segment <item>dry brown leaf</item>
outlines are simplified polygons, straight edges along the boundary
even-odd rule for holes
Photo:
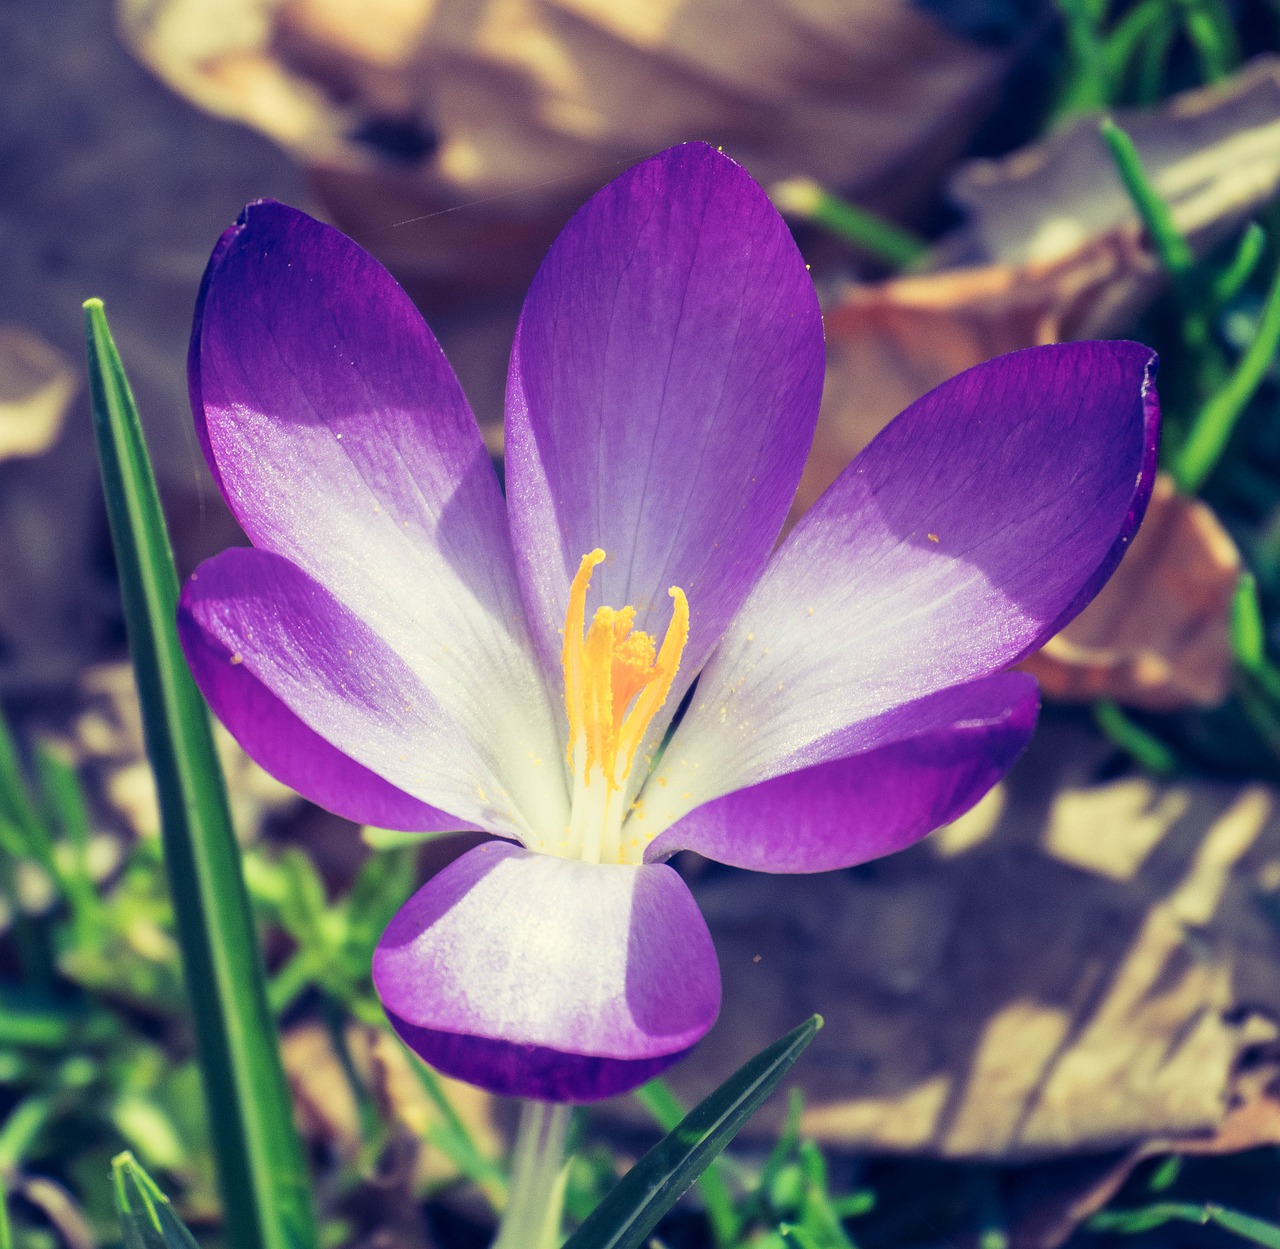
[[[1152,1138],[1212,1134],[1225,1122],[1241,1057],[1274,1038],[1280,1011],[1280,943],[1256,896],[1280,871],[1280,815],[1267,789],[1131,778],[1098,785],[1088,782],[1109,749],[1072,724],[1049,723],[1013,776],[971,815],[911,850],[856,872],[790,879],[711,869],[694,886],[719,950],[724,978],[724,1013],[708,1039],[671,1077],[688,1099],[705,1094],[727,1072],[815,1009],[828,1021],[794,1075],[807,1093],[806,1130],[827,1142],[860,1150],[1019,1161],[1071,1153],[1129,1148]]]
[[[138,55],[175,89],[211,111],[264,130],[309,166],[338,223],[370,245],[410,283],[522,286],[552,233],[584,197],[626,166],[660,148],[695,137],[723,144],[764,181],[805,172],[882,209],[920,203],[952,163],[979,120],[1010,54],[952,37],[915,5],[877,0],[760,0],[742,22],[736,0],[380,0],[371,10],[330,0],[162,0],[123,0],[122,28]]]
[[[1229,694],[1233,655],[1230,626],[1231,603],[1243,564],[1236,546],[1207,504],[1178,494],[1168,475],[1159,474],[1143,525],[1116,572],[1085,611],[1021,666],[1037,677],[1046,696],[1080,702],[1104,697],[1158,711],[1220,704]]]
[[[1230,1155],[1265,1146],[1280,1145],[1280,1099],[1277,1095],[1280,1066],[1274,1058],[1240,1072],[1233,1081],[1228,1112],[1219,1127],[1211,1133],[1192,1136],[1154,1138],[1117,1157],[1094,1160],[1093,1165],[1081,1168],[1064,1183],[1053,1186],[1041,1184],[1037,1198],[1015,1213],[1010,1230],[1011,1249],[1058,1249],[1084,1221],[1105,1207],[1116,1196],[1137,1165],[1146,1159],[1168,1155]]]
[[[828,371],[818,429],[797,497],[796,513],[810,506],[860,449],[903,407],[953,374],[1009,350],[1076,337],[1078,309],[1096,306],[1097,295],[1141,250],[1117,235],[1102,239],[1068,261],[1031,266],[1020,275],[1004,269],[961,270],[855,289],[827,315]],[[1167,476],[1159,475],[1147,519],[1116,573],[1097,599],[1029,664],[1050,697],[1082,701],[1103,696],[1155,711],[1219,704],[1228,694],[1233,661],[1229,628],[1230,601],[1242,562],[1234,544],[1207,505],[1178,496]]]
[[[973,162],[953,182],[954,193],[970,211],[969,222],[940,248],[939,258],[972,264],[846,290],[827,310],[828,370],[817,434],[797,498],[796,515],[811,505],[851,459],[898,411],[952,375],[1000,354],[1028,346],[1100,336],[1121,330],[1159,287],[1160,273],[1094,121],[1086,120],[1047,141],[998,162]],[[1219,704],[1228,694],[1232,662],[1227,615],[1240,562],[1233,544],[1207,507],[1176,497],[1168,481],[1161,482],[1143,530],[1105,592],[1030,665],[1050,696],[1079,700],[1106,697],[1155,711]],[[1201,251],[1224,236],[1280,186],[1280,61],[1265,57],[1224,85],[1179,96],[1160,109],[1122,115],[1158,188],[1169,198],[1177,222]]]
[[[1280,58],[1263,55],[1223,83],[1177,95],[1155,109],[1117,111],[1116,120],[1131,135],[1150,181],[1170,206],[1175,224],[1201,253],[1236,227],[1280,188]],[[998,160],[969,162],[950,182],[950,195],[968,213],[965,225],[948,239],[943,250],[950,264],[999,263],[1017,266],[1063,259],[1116,228],[1137,229],[1137,217],[1094,118],[1085,117],[1046,140]]]

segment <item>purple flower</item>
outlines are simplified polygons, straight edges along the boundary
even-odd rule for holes
[[[605,187],[566,226],[529,290],[512,353],[507,402],[506,506],[465,398],[438,345],[405,294],[372,258],[336,231],[277,203],[252,204],[216,247],[203,283],[190,352],[191,393],[201,441],[225,498],[254,544],[207,560],[184,589],[179,623],[192,670],[217,714],[262,766],[319,804],[360,822],[407,830],[480,829],[506,839],[475,847],[418,891],[388,928],[374,958],[375,985],[401,1037],[439,1069],[505,1094],[583,1101],[626,1090],[666,1067],[702,1037],[719,1012],[715,949],[687,888],[665,860],[680,848],[753,870],[811,872],[853,865],[902,848],[969,808],[1009,767],[1031,735],[1039,702],[1033,680],[1005,670],[1063,626],[1100,588],[1137,528],[1151,487],[1158,420],[1151,351],[1132,343],[1087,343],[1029,349],[964,373],[913,404],[860,456],[774,552],[814,429],[824,373],[820,312],[801,256],[761,189],[731,160],[697,143],[660,153]]]

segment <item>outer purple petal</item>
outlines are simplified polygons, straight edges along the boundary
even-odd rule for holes
[[[440,829],[476,827],[521,838],[530,832],[490,765],[404,661],[346,607],[284,557],[239,547],[204,562],[183,590],[179,608],[179,630],[194,677],[224,722],[259,763],[341,812],[364,818],[365,810],[386,812],[400,823]],[[313,758],[304,753],[317,739],[328,747]],[[406,797],[422,804],[416,811],[401,802]]]
[[[229,649],[203,630],[188,606],[179,620],[180,634],[188,662],[201,690],[217,716],[245,750],[267,772],[314,803],[355,822],[383,828],[420,832],[461,830],[474,827],[403,792],[345,754],[310,729],[242,663],[232,663]]]
[[[473,849],[420,889],[391,922],[373,957],[373,981],[391,1022],[413,1050],[438,1069],[497,1093],[559,1101],[590,1101],[634,1088],[677,1060],[705,1034],[719,1013],[720,985],[716,956],[703,919],[681,878],[667,865],[598,865],[533,853],[495,841]]]
[[[685,848],[736,867],[773,872],[815,872],[847,867],[896,852],[964,813],[1001,778],[1026,746],[1035,727],[1039,702],[1036,681],[1023,673],[1006,673],[929,697],[912,707],[909,723],[902,714],[880,728],[883,733],[911,729],[911,735],[861,752],[810,765],[713,800],[690,813],[654,840],[645,856],[650,862]],[[812,752],[823,755],[842,746],[839,740]]]
[[[700,803],[791,770],[808,747],[940,690],[1000,671],[1042,643],[1087,603],[1118,562],[1143,515],[1153,479],[1158,424],[1153,352],[1133,343],[1077,343],[1018,351],[962,373],[917,401],[861,453],[788,537],[729,629],[644,796],[657,832]]]
[[[372,257],[335,230],[278,203],[252,204],[217,246],[204,279],[189,358],[192,400],[202,441],[227,501],[256,547],[285,556],[362,618],[430,689],[459,732],[500,760],[504,783],[529,819],[558,826],[566,819],[566,799],[529,760],[559,752],[555,717],[527,635],[502,501],[490,462],[459,384],[435,340],[404,292]]]
[[[821,393],[824,362],[820,310],[805,265],[785,226],[759,186],[736,163],[704,144],[690,144],[660,153],[610,183],[576,214],[551,249],[527,296],[513,350],[508,388],[507,485],[512,531],[532,628],[548,669],[557,675],[569,582],[583,555],[599,545],[609,557],[593,578],[592,602],[638,607],[637,627],[661,637],[670,618],[669,586],[682,586],[691,603],[691,632],[678,684],[667,704],[672,711],[764,565],[791,502],[813,434]]]

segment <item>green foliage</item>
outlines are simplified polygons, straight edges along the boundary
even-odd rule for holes
[[[307,1175],[279,1056],[273,1017],[268,1009],[262,965],[208,714],[186,666],[176,634],[178,582],[137,410],[99,300],[85,304],[90,385],[101,472],[150,756],[160,800],[165,856],[198,1041],[229,1237],[238,1249],[311,1249],[317,1237]]]
[[[1280,1226],[1253,1216],[1212,1204],[1199,1205],[1174,1202],[1162,1202],[1138,1209],[1108,1210],[1095,1215],[1088,1223],[1090,1230],[1137,1234],[1153,1230],[1172,1222],[1182,1222],[1201,1225],[1213,1224],[1245,1240],[1269,1249],[1280,1249]]]
[[[112,1160],[113,1188],[125,1249],[198,1249],[197,1242],[174,1212],[166,1196],[129,1152],[124,1152]]]
[[[823,1021],[816,1015],[752,1058],[695,1108],[626,1174],[616,1187],[568,1241],[564,1249],[638,1249],[672,1205],[708,1167],[771,1092],[812,1041]]]

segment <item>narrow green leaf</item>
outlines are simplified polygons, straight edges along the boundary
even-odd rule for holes
[[[1265,624],[1258,596],[1256,580],[1250,572],[1241,573],[1231,603],[1231,637],[1234,654],[1238,663],[1248,671],[1256,673],[1266,662],[1265,637]]]
[[[13,1249],[13,1239],[8,1209],[7,1177],[0,1176],[0,1249]]]
[[[508,1188],[507,1178],[497,1164],[482,1152],[449,1100],[436,1073],[423,1063],[413,1062],[413,1069],[425,1092],[440,1117],[427,1128],[427,1140],[440,1150],[461,1173],[481,1190],[495,1209],[502,1209],[507,1202]]]
[[[1163,1192],[1172,1187],[1179,1177],[1182,1167],[1182,1156],[1174,1154],[1164,1159],[1155,1170],[1148,1181],[1148,1190],[1155,1192]]]
[[[1220,309],[1236,297],[1254,273],[1264,254],[1267,240],[1266,232],[1258,222],[1252,221],[1244,230],[1231,261],[1213,280],[1211,294],[1214,305]]]
[[[35,1094],[18,1103],[0,1125],[0,1175],[8,1174],[25,1160],[46,1126],[61,1109],[60,1099],[54,1094]]]
[[[1116,24],[1104,41],[1104,53],[1110,79],[1116,83],[1122,82],[1136,53],[1155,32],[1169,21],[1169,0],[1143,0],[1125,14]]]
[[[1178,770],[1178,757],[1168,745],[1134,721],[1114,702],[1100,699],[1093,707],[1095,721],[1105,736],[1132,756],[1143,766],[1157,775],[1171,775]]]
[[[1100,133],[1111,153],[1118,173],[1147,231],[1153,247],[1166,270],[1178,279],[1184,277],[1194,267],[1195,259],[1189,244],[1174,224],[1170,208],[1149,180],[1136,149],[1129,135],[1108,117],[1100,123]]]
[[[715,1243],[723,1249],[734,1244],[739,1234],[739,1221],[731,1195],[717,1167],[713,1164],[704,1171],[697,1181],[705,1204]],[[635,1095],[664,1132],[675,1131],[685,1114],[684,1108],[666,1083],[660,1077],[637,1089]]]
[[[567,1242],[563,1249],[639,1249],[662,1217],[732,1139],[806,1049],[823,1022],[816,1014],[746,1063],[684,1118],[679,1126],[640,1159]]]
[[[1105,1210],[1093,1216],[1085,1226],[1094,1231],[1116,1231],[1127,1234],[1136,1234],[1154,1229],[1170,1222],[1186,1222],[1199,1225],[1214,1224],[1266,1249],[1280,1249],[1280,1226],[1247,1214],[1212,1204],[1199,1205],[1188,1203],[1167,1202],[1130,1210]]]
[[[113,1191],[125,1249],[199,1249],[196,1240],[174,1212],[168,1199],[129,1151],[114,1157],[112,1164]]]
[[[177,577],[137,410],[99,299],[85,303],[88,357],[95,431],[132,657],[137,676],[149,754],[160,798],[165,856],[197,1037],[225,1211],[227,1242],[239,1249],[312,1249],[318,1242],[304,1157],[294,1124],[241,865],[206,709],[187,670],[176,633]]]
[[[784,1225],[779,1228],[779,1232],[788,1249],[822,1249],[816,1237],[802,1227],[795,1225]]]
[[[1175,482],[1185,493],[1195,493],[1202,487],[1222,455],[1239,419],[1264,379],[1280,347],[1280,266],[1278,266],[1264,304],[1262,315],[1253,340],[1243,354],[1225,385],[1206,403],[1171,466]]]
[[[849,243],[876,256],[895,268],[904,268],[920,260],[927,253],[928,245],[922,238],[860,207],[832,194],[810,178],[793,178],[776,183],[770,189],[770,196],[783,214],[816,224]]]
[[[1228,77],[1239,63],[1241,54],[1232,18],[1223,5],[1212,0],[1182,0],[1184,30],[1197,53],[1203,77],[1208,82],[1218,82]]]

